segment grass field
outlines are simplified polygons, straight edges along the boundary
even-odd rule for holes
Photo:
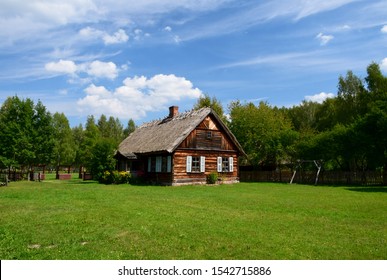
[[[47,180],[43,182],[13,182],[7,187],[0,187],[0,259],[387,259],[387,188],[355,187],[323,187],[262,183],[242,183],[233,185],[169,187],[133,186],[128,185],[108,186],[74,179],[69,181]]]

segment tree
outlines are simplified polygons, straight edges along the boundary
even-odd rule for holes
[[[338,88],[338,93],[336,105],[336,111],[335,122],[343,124],[350,124],[354,122],[358,116],[364,114],[366,110],[367,103],[366,98],[366,92],[363,84],[360,78],[354,75],[352,71],[348,71],[345,78],[341,76],[339,77]]]
[[[74,161],[75,166],[79,167],[79,178],[82,178],[83,168],[83,166],[84,162],[82,157],[83,155],[83,151],[81,150],[84,140],[84,130],[82,124],[80,124],[77,126],[72,128],[72,137],[74,142],[73,146],[75,154]]]
[[[33,136],[33,150],[35,154],[35,159],[33,163],[37,165],[46,165],[52,162],[53,155],[53,151],[55,143],[55,133],[54,128],[52,125],[53,118],[50,112],[48,112],[46,108],[40,100],[34,107],[34,115],[32,120]]]
[[[105,171],[111,171],[115,170],[116,161],[114,158],[114,152],[116,148],[116,144],[115,144],[113,139],[105,138],[101,138],[96,141],[95,145],[91,149],[92,155],[90,159],[89,166],[90,170],[93,175],[97,180],[101,181]]]
[[[300,105],[294,106],[289,109],[284,108],[282,109],[287,116],[292,122],[293,126],[296,131],[303,132],[308,132],[316,130],[317,121],[316,117],[322,105],[316,102],[308,101],[303,100]]]
[[[113,139],[112,140],[117,147],[124,138],[124,131],[123,126],[118,118],[113,118],[115,117],[110,116],[107,123],[108,125],[108,130],[109,134],[108,137],[104,137],[107,138]]]
[[[220,101],[217,100],[216,97],[212,97],[212,99],[207,93],[199,98],[194,106],[194,109],[197,110],[201,108],[205,108],[206,107],[210,108],[220,117],[222,121],[226,124],[228,123],[227,118],[224,114],[224,110],[222,105],[221,105]]]
[[[130,135],[131,133],[135,131],[136,127],[135,122],[134,123],[133,119],[129,119],[127,126],[124,131],[124,136],[126,137]]]
[[[64,165],[72,165],[74,162],[76,154],[76,148],[75,148],[73,135],[67,117],[62,113],[55,113],[53,116],[53,123],[55,143],[54,151],[53,152],[57,166]]]
[[[7,98],[1,107],[0,112],[0,156],[3,163],[8,167],[15,166],[26,167],[30,168],[34,165],[42,164],[46,164],[50,162],[52,157],[52,151],[54,143],[52,137],[53,131],[51,123],[52,119],[51,115],[46,109],[40,101],[35,105],[31,99],[22,100],[17,96]]]
[[[267,103],[261,102],[257,107],[252,103],[242,105],[239,101],[231,103],[229,107],[231,120],[230,124],[230,128],[244,149],[248,156],[250,163],[257,167],[268,169],[275,169],[281,161],[291,156],[293,150],[292,145],[297,137],[297,133],[292,128],[291,122],[287,119],[282,111],[272,108]]]
[[[95,123],[95,121],[94,116],[88,116],[86,123],[85,129],[83,135],[83,140],[80,144],[78,155],[79,161],[85,166],[90,169],[91,161],[93,157],[93,149],[95,145],[101,138],[101,136],[100,131]]]

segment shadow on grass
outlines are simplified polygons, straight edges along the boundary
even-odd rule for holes
[[[358,186],[360,187],[350,187],[344,188],[351,191],[362,192],[370,192],[377,193],[375,192],[382,193],[387,193],[387,187],[377,186],[372,186],[368,187],[362,186]]]

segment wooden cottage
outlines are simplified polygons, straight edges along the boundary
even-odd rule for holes
[[[210,173],[217,172],[219,178],[225,183],[239,182],[238,157],[245,153],[235,137],[212,109],[204,108],[179,114],[177,106],[171,106],[169,115],[164,119],[146,123],[139,127],[120,144],[116,155],[119,170],[130,171],[133,176],[141,176],[147,181],[152,183],[166,185],[205,184],[207,177]]]

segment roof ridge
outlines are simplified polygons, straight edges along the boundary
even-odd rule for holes
[[[138,129],[150,127],[154,126],[173,121],[181,120],[185,119],[189,117],[193,117],[198,115],[203,112],[201,111],[207,110],[211,110],[211,108],[207,107],[203,107],[198,109],[193,109],[180,113],[174,117],[170,118],[172,117],[167,116],[162,119],[153,120],[153,121],[146,122],[139,126]]]

